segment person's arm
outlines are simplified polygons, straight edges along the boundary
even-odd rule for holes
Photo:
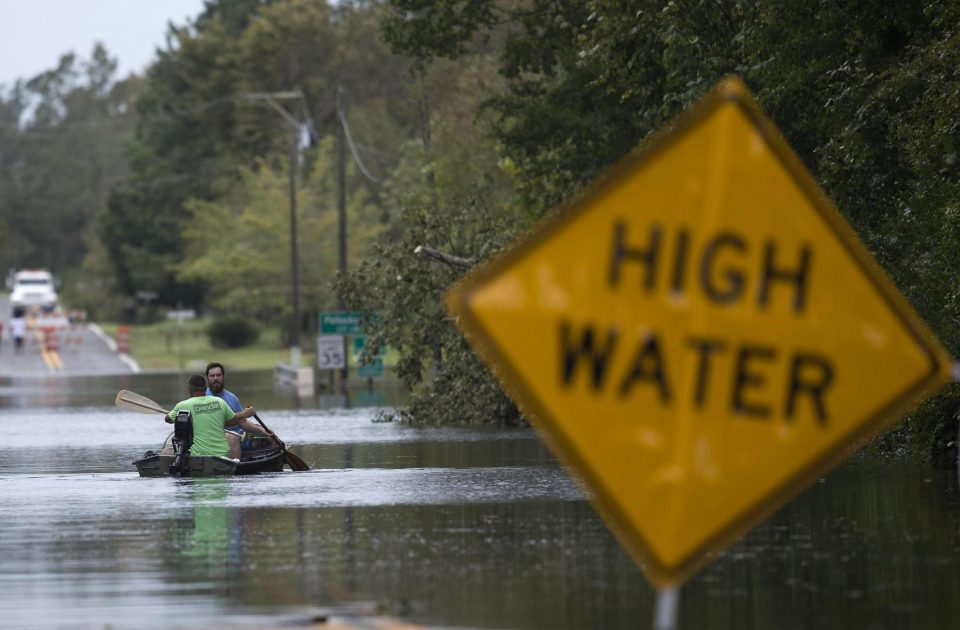
[[[248,416],[238,422],[239,426],[248,432],[255,433],[269,437],[270,435],[259,423],[251,421]]]
[[[256,413],[255,407],[250,406],[240,411],[234,413],[232,417],[223,424],[226,426],[233,426],[238,424],[242,427],[244,426],[243,422],[248,418]]]
[[[251,422],[248,418],[244,418],[239,421],[239,426],[248,432],[258,433],[274,440],[281,448],[285,448],[285,444],[274,434],[268,431],[261,425],[257,422]],[[250,414],[251,417],[255,412]],[[252,407],[247,409],[253,409]]]

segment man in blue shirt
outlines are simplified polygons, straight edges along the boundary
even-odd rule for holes
[[[235,412],[243,411],[244,407],[237,396],[224,388],[225,369],[221,363],[213,362],[207,365],[205,373],[207,382],[206,395],[221,398]],[[235,459],[240,458],[242,448],[250,448],[249,433],[257,433],[265,436],[269,435],[259,424],[242,417],[236,425],[225,427],[225,434],[230,450],[230,457]]]

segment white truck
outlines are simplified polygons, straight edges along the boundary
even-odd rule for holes
[[[13,278],[10,299],[11,306],[14,311],[21,310],[25,311],[37,306],[43,312],[48,313],[56,310],[58,299],[53,276],[49,271],[41,269],[25,269],[16,272]]]

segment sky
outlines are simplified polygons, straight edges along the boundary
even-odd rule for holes
[[[0,84],[9,87],[19,78],[28,79],[43,71],[55,68],[61,55],[73,51],[82,59],[88,59],[96,41],[102,41],[110,55],[118,61],[117,79],[134,72],[142,72],[154,57],[156,49],[164,44],[168,21],[182,26],[203,11],[204,0],[0,0]]]

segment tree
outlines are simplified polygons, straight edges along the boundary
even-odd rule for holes
[[[382,198],[395,220],[373,252],[338,285],[338,293],[349,308],[379,313],[370,330],[372,342],[364,349],[371,356],[384,344],[398,349],[402,357],[397,372],[413,393],[412,404],[399,415],[406,421],[424,423],[479,424],[491,422],[514,424],[520,421],[519,414],[471,352],[446,315],[442,305],[443,292],[459,271],[414,256],[417,246],[436,247],[451,255],[480,256],[494,252],[516,228],[518,213],[511,208],[512,188],[508,165],[500,164],[495,140],[490,133],[492,119],[482,105],[491,92],[502,90],[503,82],[490,55],[480,51],[455,62],[440,61],[425,67],[413,63],[405,98],[413,104],[418,117],[407,140],[401,144],[400,160],[382,185]]]
[[[195,27],[170,27],[167,50],[160,51],[147,73],[145,91],[137,103],[138,128],[135,140],[126,148],[131,175],[113,189],[100,228],[122,290],[129,295],[140,289],[160,292],[160,303],[198,305],[201,288],[177,284],[174,267],[184,254],[180,233],[187,218],[184,203],[189,199],[213,199],[217,181],[234,174],[234,163],[219,148],[228,143],[234,124],[235,67],[230,62],[237,57],[237,37],[246,21],[243,17],[257,8],[260,3],[220,1],[209,3]]]
[[[300,101],[284,101],[284,107],[310,129],[312,149],[305,152],[307,178],[321,175],[310,165],[328,158],[322,137],[331,134],[339,122],[334,112],[338,84],[351,102],[360,106],[379,101],[388,121],[402,115],[386,106],[397,84],[388,48],[369,39],[376,28],[376,5],[341,3],[335,11],[328,3],[309,0],[256,1],[220,0],[207,3],[205,12],[186,28],[171,27],[169,44],[148,71],[146,92],[138,103],[139,128],[136,140],[128,148],[132,176],[114,189],[102,229],[123,290],[151,289],[159,291],[161,304],[181,302],[201,306],[205,293],[200,274],[183,272],[182,261],[195,259],[196,253],[185,251],[181,234],[188,228],[198,204],[228,204],[237,181],[250,182],[250,172],[280,171],[286,159],[289,122],[262,98],[252,99],[248,95],[298,92],[304,96]],[[358,202],[357,213],[378,198],[359,178],[348,178],[347,198]],[[353,40],[370,44],[362,49],[346,45]]]
[[[57,67],[15,85],[8,96],[0,93],[0,111],[3,119],[0,123],[0,223],[6,236],[5,246],[0,251],[0,265],[48,267],[65,279],[64,286],[69,286],[90,249],[98,247],[91,229],[112,185],[125,174],[125,166],[121,150],[125,138],[131,131],[133,122],[128,113],[140,86],[137,78],[114,82],[116,62],[99,43],[93,47],[89,60],[72,54],[63,55]]]
[[[490,0],[390,1],[393,11],[384,21],[384,34],[398,52],[416,56],[421,67],[446,59],[464,60],[488,46],[500,59],[500,74],[508,84],[483,105],[497,117],[494,129],[500,160],[515,176],[519,196],[511,202],[534,218],[578,189],[686,107],[727,72],[741,73],[792,145],[895,280],[952,350],[958,348],[956,275],[948,261],[957,244],[956,133],[957,108],[955,6],[914,1],[881,7],[854,1],[802,5],[782,0],[747,2],[740,0],[589,0],[565,2]],[[928,443],[944,445],[948,430],[939,431]],[[469,390],[462,390],[461,406],[469,406]],[[949,417],[936,425],[946,429],[956,421]]]

